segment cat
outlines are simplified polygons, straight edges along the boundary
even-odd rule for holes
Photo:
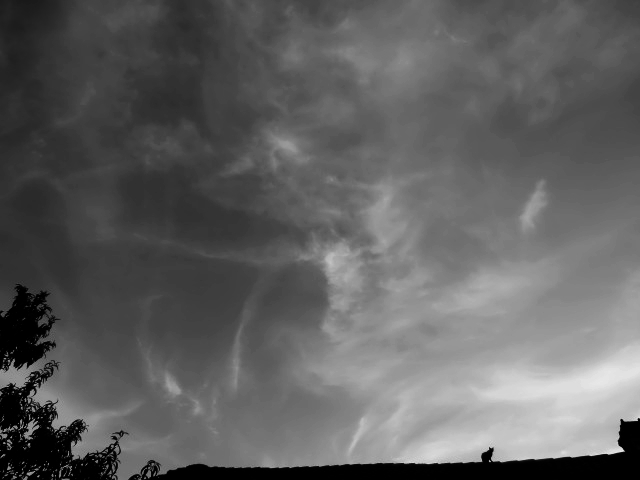
[[[495,448],[491,447],[489,449],[481,454],[481,458],[483,463],[493,462],[492,457],[494,449]]]

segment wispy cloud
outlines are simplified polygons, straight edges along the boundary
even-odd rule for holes
[[[367,270],[378,282],[361,283],[357,289],[341,288],[342,296],[335,296],[336,310],[348,312],[337,328],[329,330],[334,344],[326,356],[307,366],[329,384],[339,384],[369,400],[364,415],[353,423],[354,432],[346,449],[346,456],[358,462],[370,458],[409,461],[468,461],[470,456],[494,443],[505,443],[507,437],[525,434],[509,430],[499,413],[503,399],[486,400],[490,407],[483,404],[477,389],[493,381],[493,372],[498,371],[501,358],[517,366],[515,350],[521,363],[531,354],[527,347],[510,343],[508,334],[523,330],[535,314],[537,302],[558,287],[572,281],[575,269],[589,260],[617,237],[608,234],[582,238],[533,259],[507,260],[511,252],[492,262],[470,263],[468,272],[457,282],[449,282],[446,275],[429,272],[424,254],[419,256],[414,247],[401,256],[385,253],[383,262],[377,257],[341,255],[337,257],[361,274]],[[598,377],[617,378],[611,369],[595,370],[571,382],[567,376],[549,384],[548,394],[566,380],[573,385],[589,381],[597,391]],[[569,431],[577,418],[568,410],[555,414],[549,421],[549,432]],[[539,450],[544,433],[528,437],[504,454],[516,459],[535,444]],[[333,269],[333,281],[340,285],[340,269]],[[532,381],[529,387],[534,391],[545,392]],[[551,331],[545,331],[541,338],[554,338]],[[583,452],[590,447],[583,445],[572,451]],[[537,348],[542,348],[547,340],[540,340]],[[600,402],[584,408],[600,408]],[[406,257],[412,260],[409,268],[405,262]],[[344,246],[337,251],[349,252]],[[472,417],[482,414],[482,420]]]
[[[366,417],[362,417],[358,423],[357,428],[352,437],[349,445],[347,451],[347,457],[350,458],[352,454],[354,449],[357,445],[359,441],[362,437],[367,427]]]
[[[172,374],[168,368],[160,366],[158,360],[153,357],[151,347],[146,347],[140,339],[137,339],[138,343],[138,347],[144,359],[145,373],[150,384],[159,385],[165,400],[179,407],[190,406],[190,414],[193,416],[199,416],[205,414],[205,409],[197,394],[182,387],[174,374]]]
[[[640,376],[640,345],[629,345],[607,358],[597,355],[596,362],[585,367],[581,366],[566,372],[558,373],[532,370],[528,371],[521,366],[503,367],[495,370],[490,377],[491,386],[472,389],[480,400],[533,403],[544,400],[553,400],[554,405],[575,407],[582,403],[595,401],[602,395],[613,397],[618,396],[620,390],[637,381]]]
[[[458,286],[452,286],[433,307],[444,314],[457,314],[461,313],[475,317],[498,315],[509,313],[513,314],[516,307],[524,307],[527,302],[543,291],[552,287],[557,276],[549,262],[541,261],[535,263],[516,263],[484,268],[470,275]]]
[[[229,362],[229,386],[231,394],[235,395],[239,390],[242,372],[242,359],[243,351],[242,344],[244,331],[252,320],[256,312],[256,305],[259,300],[272,279],[274,271],[269,270],[260,276],[254,285],[243,305],[232,347]]]
[[[242,317],[240,323],[236,332],[231,353],[230,366],[230,389],[232,394],[236,393],[239,387],[241,373],[242,351],[242,335],[246,322]]]
[[[204,409],[202,406],[201,401],[194,397],[191,400],[193,404],[192,414],[195,416],[198,416],[204,413]]]
[[[539,217],[544,209],[548,206],[549,202],[548,194],[546,188],[546,184],[545,180],[539,180],[536,184],[534,192],[531,195],[524,207],[519,219],[522,232],[527,233],[532,232],[535,228]]]
[[[291,242],[284,239],[276,239],[268,244],[252,247],[233,249],[210,249],[202,245],[193,245],[170,238],[157,238],[137,233],[134,233],[128,237],[135,242],[142,242],[148,245],[173,249],[178,252],[197,258],[201,258],[213,261],[220,260],[227,260],[245,264],[261,266],[278,266],[292,261],[300,255],[300,248]]]
[[[163,385],[164,389],[170,398],[174,398],[182,394],[182,390],[176,380],[174,376],[167,370],[165,370],[163,380]]]
[[[631,416],[629,401],[616,402],[616,398],[634,398],[638,393],[637,381],[640,371],[627,365],[635,365],[640,351],[637,345],[631,345],[618,352],[603,356],[599,354],[588,364],[566,369],[542,368],[531,364],[522,357],[514,357],[510,363],[504,355],[500,364],[480,365],[470,368],[466,389],[459,391],[459,397],[454,402],[457,422],[441,422],[436,418],[438,410],[423,415],[433,419],[431,428],[427,428],[401,446],[398,460],[411,462],[470,461],[489,445],[495,445],[500,458],[515,459],[560,455],[580,455],[602,453],[610,444],[607,438],[615,438],[617,418]],[[439,408],[432,402],[427,402],[426,408]],[[594,421],[594,412],[598,412],[598,421]],[[406,429],[411,422],[404,422]]]

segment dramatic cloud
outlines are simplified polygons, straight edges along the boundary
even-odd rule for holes
[[[488,446],[496,446],[496,460],[604,453],[614,446],[619,418],[637,418],[636,389],[638,285],[638,132],[640,10],[626,2],[380,1],[195,1],[180,9],[167,2],[88,1],[56,16],[46,11],[37,33],[11,42],[26,46],[11,57],[15,79],[3,86],[1,104],[10,106],[0,128],[4,157],[0,182],[1,299],[7,306],[14,283],[50,290],[55,312],[66,321],[56,325],[62,369],[51,390],[97,424],[91,446],[123,427],[132,434],[123,441],[123,472],[154,457],[167,469],[195,462],[231,466],[277,466],[396,461],[475,461]]]

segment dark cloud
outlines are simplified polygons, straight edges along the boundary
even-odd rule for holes
[[[57,291],[72,297],[78,294],[79,269],[77,254],[74,250],[67,223],[68,212],[66,195],[60,188],[44,176],[38,176],[24,180],[4,199],[3,212],[4,232],[9,242],[22,244],[17,250],[26,253],[22,258],[26,270],[33,268],[38,271],[39,282],[45,282],[55,287]],[[16,274],[22,268],[17,268]]]

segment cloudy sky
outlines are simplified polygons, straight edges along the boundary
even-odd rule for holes
[[[16,0],[2,19],[0,154],[0,305],[8,309],[17,283],[51,292],[50,303],[59,318],[52,335],[59,345],[48,357],[61,361],[61,369],[43,388],[40,399],[59,398],[59,425],[82,417],[90,426],[75,454],[104,448],[111,433],[124,428],[121,474],[130,475],[153,457],[165,470],[193,463],[228,466],[284,466],[373,462],[477,462],[480,452],[494,445],[496,461],[617,452],[619,418],[640,418],[640,171],[637,160],[640,153],[640,9],[633,1],[315,0],[155,1],[88,0],[48,2],[26,13]],[[1,383],[23,378],[24,371],[2,374]]]

